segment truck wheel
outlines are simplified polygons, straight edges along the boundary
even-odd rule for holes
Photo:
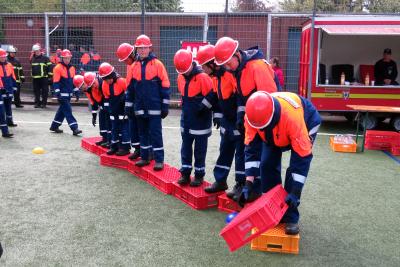
[[[370,114],[369,113],[368,118],[364,115],[361,116],[361,126],[363,129],[365,123],[366,126],[366,129],[369,130],[373,129],[377,126],[378,122],[377,118],[372,114]]]
[[[390,123],[396,131],[400,131],[400,116],[396,116],[398,117],[392,117]]]

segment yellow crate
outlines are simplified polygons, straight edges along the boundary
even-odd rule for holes
[[[258,237],[251,241],[251,250],[265,251],[270,252],[277,252],[281,253],[298,254],[299,252],[299,244],[300,236],[299,234],[295,235],[285,235],[285,224],[279,224],[274,228],[267,231]],[[258,230],[256,229],[252,229],[252,234]]]

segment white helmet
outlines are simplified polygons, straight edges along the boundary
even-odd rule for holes
[[[7,51],[9,53],[16,53],[17,51],[17,50],[13,45],[9,45],[11,46],[8,46]]]
[[[32,46],[32,51],[39,51],[41,49],[40,45],[36,44]]]

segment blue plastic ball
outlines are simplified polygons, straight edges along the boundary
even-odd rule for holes
[[[228,214],[225,220],[226,224],[229,224],[238,214],[238,212],[233,212],[229,214]]]

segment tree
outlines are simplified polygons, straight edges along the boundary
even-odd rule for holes
[[[261,11],[271,11],[272,9],[271,5],[269,5],[267,8],[266,4],[271,4],[268,2],[270,1],[256,0],[236,0],[236,1],[232,8],[230,9],[234,12],[242,12]]]

